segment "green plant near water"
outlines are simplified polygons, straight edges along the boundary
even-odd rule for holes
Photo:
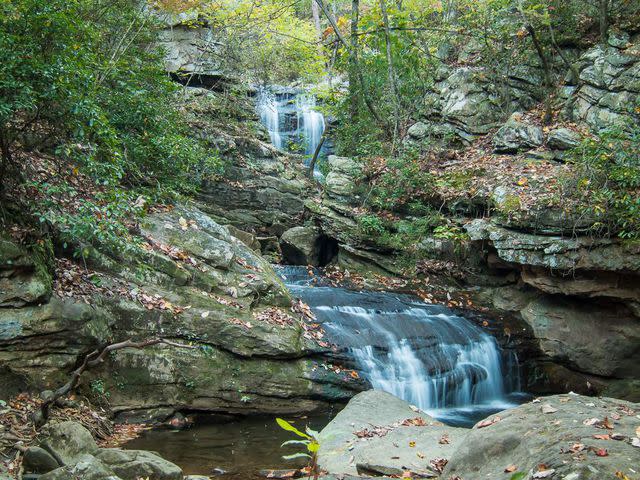
[[[284,430],[294,433],[299,439],[289,440],[282,443],[281,447],[292,445],[300,445],[305,447],[305,451],[283,456],[284,459],[289,460],[300,458],[307,458],[309,461],[309,465],[310,476],[317,480],[319,474],[319,470],[317,462],[317,456],[320,445],[317,438],[319,433],[306,426],[305,433],[301,431],[282,418],[276,418],[277,424]]]

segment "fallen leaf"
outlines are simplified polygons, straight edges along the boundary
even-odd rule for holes
[[[635,431],[636,437],[640,438],[640,426],[638,427],[637,427]]]
[[[593,438],[603,440],[609,440],[611,439],[610,435],[606,434],[597,434],[593,435]]]
[[[509,473],[513,472],[517,470],[517,466],[512,464],[512,465],[507,466],[504,470],[505,473]]]
[[[477,428],[484,428],[494,424],[500,421],[502,419],[498,416],[488,419],[482,421],[477,424]]]
[[[640,438],[636,438],[638,437],[632,439],[631,444],[632,446],[640,448]]]
[[[608,456],[608,451],[605,449],[599,449],[596,451],[596,455],[600,457],[604,457]]]
[[[555,413],[559,410],[555,408],[552,405],[548,404],[543,404],[541,408],[542,413],[547,414]]]
[[[203,318],[203,319],[208,317],[210,313],[209,311],[205,311],[201,313],[201,318]]]
[[[410,441],[409,444],[410,447],[413,448],[416,446],[416,442],[414,441]]]

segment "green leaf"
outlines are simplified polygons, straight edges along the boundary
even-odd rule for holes
[[[525,478],[526,476],[526,472],[515,472],[510,478],[510,480],[521,480]]]
[[[308,440],[288,440],[290,441],[286,441],[280,445],[283,447],[287,445],[305,445],[305,446],[309,445],[310,441]]]
[[[298,458],[311,458],[311,456],[305,453],[295,453],[295,454],[283,456],[282,458],[286,460],[290,460]]]
[[[318,442],[314,440],[315,441],[310,442],[307,446],[308,451],[312,453],[317,453],[319,449],[320,445]]]
[[[293,432],[294,433],[302,438],[311,439],[311,437],[300,431],[288,422],[285,420],[280,418],[276,418],[276,421],[281,428],[287,431]]]

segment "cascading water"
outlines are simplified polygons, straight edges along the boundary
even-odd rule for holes
[[[301,135],[305,146],[305,153],[309,155],[313,155],[320,141],[325,128],[324,121],[324,116],[316,110],[316,100],[314,96],[307,94],[302,94],[296,97],[296,107],[298,114],[298,127],[301,131]]]
[[[467,425],[490,413],[514,406],[513,387],[518,384],[517,360],[513,355],[502,351],[495,339],[474,324],[443,306],[426,304],[410,296],[379,292],[357,292],[326,286],[311,286],[308,275],[296,267],[286,267],[280,271],[292,293],[308,303],[323,326],[330,341],[344,348],[353,359],[357,367],[375,388],[389,392],[452,424]]]
[[[317,110],[317,104],[315,96],[302,90],[282,89],[273,88],[260,88],[257,97],[257,109],[262,122],[268,130],[272,144],[278,149],[298,153],[303,152],[307,157],[307,162],[309,162],[321,140],[325,127],[325,119],[322,113]],[[327,155],[326,142],[322,154]],[[315,174],[319,175],[317,168]]]
[[[282,149],[283,147],[282,137],[280,133],[280,110],[278,101],[275,95],[267,90],[261,90],[258,99],[258,110],[262,122],[267,129],[270,136],[271,142],[277,149]]]

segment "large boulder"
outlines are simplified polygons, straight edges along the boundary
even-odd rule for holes
[[[84,454],[77,458],[71,463],[56,469],[38,477],[39,480],[74,480],[78,479],[87,480],[124,480],[119,477],[103,463],[92,455]]]
[[[466,429],[445,426],[406,402],[386,392],[371,390],[359,394],[352,398],[349,403],[319,434],[320,449],[318,459],[319,466],[333,474],[370,475],[399,475],[408,470],[425,475],[436,475],[430,464],[431,460],[450,456],[458,444],[467,433]]]
[[[112,449],[101,449],[95,456],[110,468],[116,475],[124,480],[136,480],[140,478],[145,478],[149,480],[182,480],[183,476],[182,471],[178,466],[164,459],[153,453],[147,451]]]
[[[637,430],[639,424],[636,416],[640,410],[640,405],[609,398],[595,398],[569,394],[547,397],[492,416],[486,421],[478,423],[458,445],[448,459],[442,478],[483,479],[517,478],[530,479],[600,480],[607,478],[634,478],[640,459],[640,441]]]
[[[640,361],[640,321],[623,308],[609,305],[599,306],[560,297],[542,296],[529,303],[521,312],[523,318],[530,325],[542,351],[552,359],[559,362],[565,362],[578,371],[600,376],[620,378],[631,377],[637,373],[637,366]]]
[[[74,464],[83,455],[87,454],[92,455],[98,451],[98,447],[90,432],[79,423],[72,421],[65,421],[61,422],[47,424],[43,429],[42,434],[41,443],[47,450],[55,452],[55,456],[65,465]]]
[[[547,144],[548,147],[555,150],[568,150],[576,147],[579,145],[582,138],[580,134],[565,127],[552,130],[548,133]]]
[[[532,125],[523,120],[523,115],[518,112],[514,112],[507,122],[497,131],[493,138],[494,147],[496,152],[505,153],[516,153],[520,151],[536,148],[542,145],[544,140],[542,128],[536,125]]]
[[[320,262],[322,243],[322,234],[319,227],[309,226],[295,227],[284,232],[280,240],[280,244],[283,257],[286,263],[296,265],[308,265],[319,266]]]

